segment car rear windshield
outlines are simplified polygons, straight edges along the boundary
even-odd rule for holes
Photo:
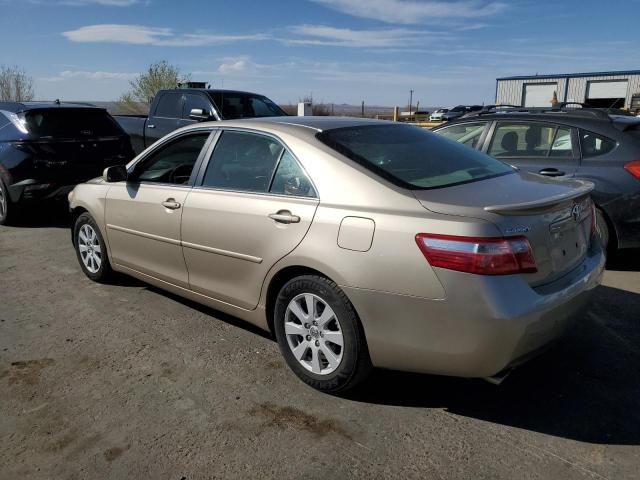
[[[285,112],[271,100],[263,96],[237,92],[218,92],[210,94],[218,110],[223,119],[234,119],[263,117],[286,116]]]
[[[377,125],[352,127],[330,130],[318,134],[318,139],[333,149],[390,181],[406,188],[417,189],[427,189],[444,187],[471,182],[512,173],[514,168],[480,152],[417,127],[402,125]]]
[[[27,129],[31,135],[39,137],[68,138],[101,137],[122,135],[122,130],[106,111],[97,109],[81,108],[61,108],[57,109],[44,109],[27,111],[24,115]]]

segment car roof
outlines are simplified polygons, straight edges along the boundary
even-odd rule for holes
[[[310,116],[283,116],[281,117],[265,117],[230,120],[218,122],[212,122],[211,125],[221,127],[237,127],[266,129],[275,127],[279,130],[285,130],[298,131],[302,130],[311,131],[315,133],[342,128],[372,125],[398,125],[398,123],[373,119],[352,117]]]
[[[491,112],[473,112],[448,123],[448,125],[486,120],[490,121],[499,120],[521,120],[545,121],[557,123],[561,123],[585,129],[607,126],[615,127],[623,130],[627,127],[633,124],[640,124],[640,119],[634,117],[630,117],[618,115],[608,115],[605,111],[594,109],[571,109],[567,110],[529,110],[527,111],[519,110]]]
[[[0,102],[0,109],[14,113],[40,109],[57,109],[74,108],[101,109],[93,104],[78,102],[79,103],[53,101],[49,102],[41,101],[30,101],[28,102]]]

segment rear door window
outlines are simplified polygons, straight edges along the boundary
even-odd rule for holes
[[[286,150],[282,156],[279,163],[271,185],[270,192],[276,194],[307,197],[315,197],[316,193],[311,182],[295,158]]]
[[[25,113],[26,128],[30,134],[39,137],[68,138],[106,137],[123,135],[122,131],[113,118],[105,110],[85,108],[57,108],[53,109],[30,110]]]
[[[526,123],[515,123],[499,122],[495,130],[488,153],[497,158],[528,158],[537,157],[541,158],[554,157],[572,158],[573,154],[573,144],[571,128],[548,124]]]
[[[182,95],[178,93],[163,93],[158,100],[154,116],[168,118],[180,118],[182,113]]]
[[[481,137],[486,127],[487,122],[476,122],[474,123],[458,124],[439,129],[436,133],[450,139],[466,145],[473,148],[477,148]]]
[[[582,154],[582,158],[589,158],[610,153],[616,146],[616,142],[613,140],[603,136],[588,131],[580,130],[580,138]]]
[[[267,136],[245,132],[231,131],[225,131],[218,141],[204,176],[203,186],[237,191],[260,192],[268,192],[275,167],[285,148],[276,140]]]

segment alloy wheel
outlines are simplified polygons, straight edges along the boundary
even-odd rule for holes
[[[83,263],[86,269],[91,273],[97,273],[102,265],[102,253],[100,243],[97,235],[93,227],[89,224],[85,224],[80,227],[78,235],[78,248]]]
[[[307,370],[318,375],[327,375],[335,371],[341,363],[344,347],[343,333],[338,319],[332,308],[319,296],[309,293],[302,293],[292,299],[286,309],[284,327],[287,342],[296,360]]]

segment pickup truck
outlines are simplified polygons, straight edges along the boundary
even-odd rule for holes
[[[265,96],[247,92],[226,90],[216,90],[200,88],[177,88],[170,90],[160,90],[154,98],[148,116],[138,115],[115,115],[115,119],[130,137],[132,146],[136,155],[152,144],[172,131],[184,126],[199,122],[261,117],[287,116],[285,112],[276,104]]]

